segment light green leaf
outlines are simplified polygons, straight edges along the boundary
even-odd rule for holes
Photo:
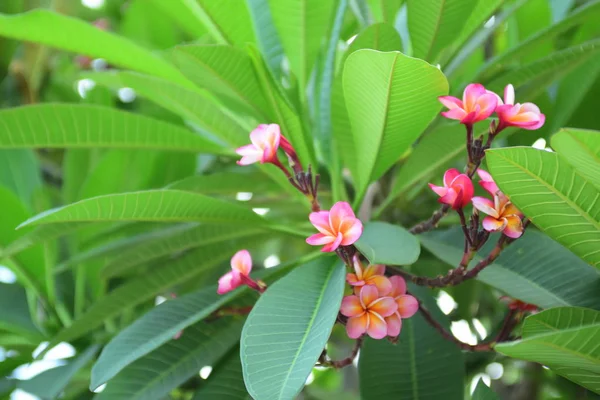
[[[47,370],[26,381],[19,381],[18,388],[43,399],[54,399],[59,397],[59,396],[78,372],[93,358],[99,349],[99,345],[92,345],[65,365]]]
[[[545,308],[556,307],[568,305],[594,308],[600,310],[600,298],[596,295],[600,289],[600,274],[566,249],[543,234],[529,229],[523,236],[502,251],[497,260],[478,274],[477,279],[504,292],[511,297]],[[464,240],[460,227],[445,231],[430,233],[420,236],[422,245],[440,259],[455,267],[463,256]],[[493,236],[474,258],[473,265],[490,253],[496,241]]]
[[[294,398],[303,387],[307,378],[324,348],[338,313],[344,289],[345,269],[343,265],[328,258],[322,258],[314,262],[299,267],[270,287],[260,298],[252,310],[242,331],[241,354],[245,384],[251,396],[263,400],[285,400]]]
[[[343,65],[348,56],[358,50],[363,49],[369,49],[378,50],[383,52],[396,51],[402,51],[402,42],[399,33],[394,29],[393,25],[386,23],[378,23],[369,26],[361,32],[349,46],[343,57],[341,64]]]
[[[186,45],[177,47],[174,53],[174,58],[182,73],[198,86],[206,89],[229,102],[233,102],[258,119],[264,120],[268,108],[267,103],[261,91],[259,83],[253,69],[250,57],[241,50],[230,46],[218,45]]]
[[[452,43],[473,8],[471,1],[457,0],[407,0],[407,9],[408,27],[410,34],[414,56],[429,61],[435,61],[439,52]]]
[[[600,335],[600,313],[596,311],[594,317],[587,313],[584,327],[581,321],[570,322],[574,314],[567,309],[560,315],[560,320],[555,322],[559,329],[542,334],[530,336],[518,341],[502,343],[495,346],[495,350],[511,357],[537,362],[547,366],[559,375],[563,376],[588,389],[600,394],[600,349],[597,339]]]
[[[531,148],[516,147],[488,151],[486,157],[490,172],[502,191],[506,193],[514,204],[540,229],[590,264],[599,267],[600,261],[600,190],[580,175],[563,159],[556,154]]]
[[[281,192],[281,189],[271,181],[264,179],[257,171],[250,168],[242,170],[236,170],[229,172],[221,172],[205,175],[195,175],[170,184],[167,188],[173,190],[181,190],[209,194],[235,195],[240,192],[246,192],[260,194],[276,193]]]
[[[269,68],[278,78],[281,74],[281,66],[284,55],[283,48],[274,25],[270,9],[268,4],[268,0],[246,0],[248,8],[254,28],[255,33],[260,51],[269,67]]]
[[[532,315],[526,318],[522,331],[523,338],[530,338],[534,336],[558,331],[562,329],[574,329],[596,325],[600,325],[600,314],[598,311],[586,308],[576,307],[555,307]]]
[[[106,31],[103,31],[89,23],[75,18],[41,9],[37,9],[23,14],[12,15],[0,15],[0,35],[24,41],[39,43],[84,55],[102,58],[112,64],[157,76],[176,82],[188,87],[191,83],[170,63],[137,45],[127,39]]]
[[[420,252],[420,245],[417,237],[413,235],[401,226],[394,225],[383,222],[370,222],[365,225],[364,230],[359,240],[354,244],[361,253],[368,259],[371,264],[406,265],[412,264],[418,259]]]
[[[375,21],[379,22],[383,22],[394,25],[396,16],[400,8],[406,0],[366,0],[372,13]]]
[[[596,131],[571,129],[563,129],[552,137],[551,142],[553,149],[558,152],[561,157],[575,168],[577,172],[594,185],[600,190],[600,132]]]
[[[164,399],[170,391],[197,374],[202,367],[214,365],[238,342],[243,320],[228,318],[222,318],[208,323],[201,322],[185,329],[179,339],[169,341],[157,349],[131,364],[109,381],[104,391],[95,397],[98,400],[139,400]]]
[[[324,36],[328,29],[335,2],[331,1],[311,0],[268,0],[274,25],[278,33],[292,70],[298,79],[299,90],[303,99],[304,93]]]
[[[392,399],[397,400],[463,399],[464,383],[464,363],[461,351],[455,344],[443,338],[418,312],[414,317],[402,320],[402,328],[399,338],[399,342],[395,345],[386,340],[375,340],[368,338],[362,347],[358,365],[361,399],[366,400]],[[449,322],[437,307],[435,301],[427,289],[410,285],[408,290],[420,299],[438,321],[448,328]]]
[[[22,223],[19,227],[30,226],[52,223],[75,222],[139,221],[173,222],[186,221],[194,221],[210,223],[264,224],[265,220],[249,209],[239,205],[195,193],[169,189],[134,192],[100,196],[84,200],[65,206],[49,210],[37,215]]]
[[[247,392],[244,384],[239,347],[235,347],[226,358],[221,361],[213,370],[206,383],[195,394],[192,400],[203,400],[207,399],[222,400],[253,400]]]
[[[196,3],[203,9],[214,25],[220,32],[226,43],[240,47],[247,43],[255,43],[256,41],[252,24],[254,23],[250,18],[250,13],[246,2],[237,0],[221,0],[217,2],[210,0],[182,0],[189,4]]]
[[[480,379],[472,395],[472,400],[499,400],[499,398],[496,393],[495,393]]]
[[[259,242],[265,236],[199,247],[164,265],[157,266],[149,272],[132,279],[98,300],[79,318],[71,325],[60,332],[54,337],[47,349],[63,341],[70,341],[78,338],[98,327],[107,319],[121,314],[126,310],[132,308],[177,285],[197,279],[204,275],[212,276],[221,263],[227,260],[241,248],[247,248]]]
[[[163,18],[169,18],[182,30],[186,32],[195,39],[197,39],[208,33],[203,24],[198,21],[197,15],[189,11],[189,4],[184,0],[176,0],[165,2],[162,0],[148,0],[164,14]]]
[[[34,193],[41,188],[42,183],[39,172],[40,166],[33,150],[23,149],[0,150],[0,185],[10,189],[16,194],[23,203],[27,205],[29,209],[32,209],[32,202]]]
[[[383,53],[371,50],[360,50],[348,56],[343,75],[344,96],[352,128],[352,135],[347,135],[347,146],[353,148],[346,161],[354,177],[357,190],[357,203],[363,196],[369,183],[382,176],[414,142],[435,116],[440,107],[437,97],[448,92],[448,84],[440,70],[419,59],[408,57],[398,52]]]
[[[86,105],[44,104],[0,110],[0,148],[60,148],[64,147],[75,148],[111,148],[156,149],[217,154],[232,154],[231,150],[222,147],[182,127],[140,115],[103,107]]]

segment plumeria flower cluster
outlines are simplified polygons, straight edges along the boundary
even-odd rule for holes
[[[365,269],[357,256],[354,261],[354,273],[347,274],[347,281],[353,288],[354,294],[344,297],[341,307],[340,313],[348,318],[346,325],[347,334],[350,338],[357,339],[365,334],[375,339],[382,339],[388,336],[393,338],[401,334],[402,320],[413,316],[419,308],[419,304],[416,298],[406,293],[406,282],[401,276],[394,276],[388,279],[385,275],[385,265],[370,265]]]

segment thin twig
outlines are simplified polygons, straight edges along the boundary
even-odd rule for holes
[[[413,234],[418,234],[429,231],[435,228],[441,219],[447,214],[450,209],[449,205],[444,204],[444,205],[434,212],[431,217],[427,220],[417,224],[410,228],[409,232]]]

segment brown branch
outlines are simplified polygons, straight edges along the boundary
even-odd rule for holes
[[[434,212],[431,217],[427,220],[417,224],[410,228],[409,232],[413,234],[418,234],[429,231],[435,228],[439,222],[443,217],[447,215],[447,214],[450,209],[449,205],[444,204],[444,205]]]
[[[355,345],[351,352],[349,356],[343,359],[339,360],[332,360],[327,357],[326,349],[323,351],[319,359],[320,365],[334,368],[339,369],[347,366],[351,364],[357,356],[360,349],[362,345],[363,340],[362,338],[358,338],[355,343]]]

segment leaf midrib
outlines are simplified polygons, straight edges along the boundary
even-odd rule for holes
[[[425,55],[423,59],[428,60],[432,50],[434,46],[435,41],[439,31],[440,26],[440,22],[442,18],[443,12],[444,9],[446,4],[446,0],[441,0],[440,11],[438,14],[435,25],[435,28],[432,37],[432,39],[428,47],[427,53]]]

